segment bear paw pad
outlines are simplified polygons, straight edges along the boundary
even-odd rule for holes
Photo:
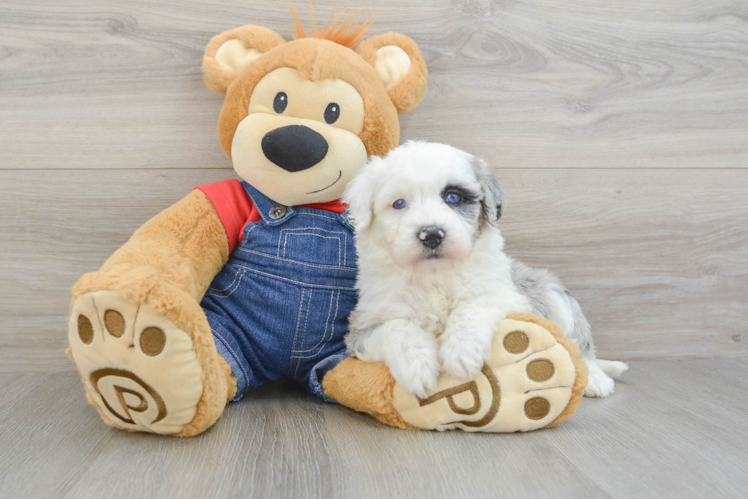
[[[83,379],[86,389],[100,411],[117,426],[126,429],[165,434],[179,433],[194,418],[203,390],[201,366],[195,354],[191,337],[168,319],[160,315],[147,305],[134,302],[114,292],[102,291],[82,295],[75,301],[69,322],[69,340],[73,358]]]
[[[548,330],[534,323],[506,319],[498,323],[494,336],[491,357],[485,363],[480,373],[466,378],[457,378],[445,373],[440,376],[435,390],[429,391],[425,399],[409,393],[397,384],[393,390],[393,404],[405,421],[418,428],[440,430],[459,429],[476,432],[507,432],[535,430],[550,425],[566,408],[571,400],[577,373],[571,355]]]

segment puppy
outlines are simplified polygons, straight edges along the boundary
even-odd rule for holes
[[[557,322],[566,336],[578,346],[589,369],[589,381],[584,395],[603,398],[614,391],[614,379],[627,369],[625,363],[597,360],[589,324],[577,302],[550,272],[531,268],[511,259],[503,252],[504,242],[496,223],[501,216],[504,196],[501,187],[484,161],[448,145],[411,141],[393,150],[384,158],[375,157],[348,186],[344,195],[356,231],[359,301],[349,320],[349,331],[346,341],[349,352],[366,361],[384,361],[397,382],[420,397],[425,397],[427,389],[434,389],[440,370],[461,378],[480,371],[485,359],[489,358],[495,323],[512,312],[531,312]]]

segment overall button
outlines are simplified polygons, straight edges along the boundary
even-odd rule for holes
[[[287,207],[283,205],[279,204],[277,204],[271,208],[269,212],[269,216],[273,219],[277,219],[281,218],[285,215],[287,211]]]
[[[347,215],[346,217],[347,221],[350,225],[355,227],[355,218],[350,215]]]

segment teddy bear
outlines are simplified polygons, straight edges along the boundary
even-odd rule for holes
[[[214,36],[204,51],[203,69],[206,86],[225,97],[218,121],[217,138],[240,178],[200,186],[145,224],[95,272],[86,274],[73,286],[68,329],[68,354],[76,364],[89,401],[108,425],[123,429],[176,436],[195,436],[215,423],[228,403],[239,400],[248,389],[281,379],[292,379],[317,397],[367,413],[382,422],[399,428],[498,432],[526,431],[553,426],[571,416],[579,403],[588,375],[575,346],[561,335],[557,325],[531,314],[517,314],[497,324],[492,355],[481,372],[462,380],[443,374],[425,399],[400,388],[383,363],[368,363],[350,356],[344,345],[348,316],[356,302],[355,222],[340,199],[345,187],[371,155],[384,155],[399,144],[399,116],[418,106],[427,88],[427,69],[416,44],[403,34],[389,33],[362,40],[371,20],[355,26],[353,17],[337,19],[307,34],[294,11],[297,34],[291,42],[265,27],[248,25]]]

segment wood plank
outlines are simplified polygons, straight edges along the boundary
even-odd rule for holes
[[[115,430],[105,426],[85,400],[76,374],[0,375],[2,398],[0,436],[0,491],[7,497],[385,497],[584,497],[740,497],[748,487],[744,471],[748,461],[748,435],[735,420],[748,418],[748,407],[736,397],[748,388],[748,370],[742,360],[635,361],[614,395],[606,400],[584,399],[575,417],[554,429],[526,434],[496,435],[403,431],[387,427],[341,406],[325,404],[287,384],[276,384],[251,392],[240,402],[231,404],[214,427],[196,438],[174,439]]]
[[[705,170],[664,171],[582,170],[515,170],[498,170],[509,197],[500,225],[507,241],[507,252],[533,266],[544,266],[556,272],[580,302],[592,324],[600,357],[619,359],[689,356],[745,357],[748,352],[745,319],[748,309],[748,202],[748,171],[737,170],[716,172]],[[41,177],[38,171],[0,171],[0,318],[0,371],[61,371],[74,369],[63,353],[70,287],[85,272],[93,271],[148,218],[179,199],[195,185],[232,177],[232,170],[195,170],[45,171]]]
[[[546,267],[557,273],[581,304],[592,325],[599,353],[604,358],[620,356],[637,358],[695,356],[746,356],[748,330],[743,319],[748,311],[748,255],[746,226],[748,173],[744,171],[623,171],[619,172],[552,170],[542,172],[514,170],[498,173],[509,192],[504,227],[508,253],[534,267]]]
[[[585,400],[575,418],[553,430],[523,435],[405,432],[385,427],[351,410],[324,404],[284,383],[259,389],[229,407],[214,428],[197,438],[180,440],[125,433],[106,427],[86,401],[73,364],[64,356],[69,289],[82,273],[95,269],[147,219],[198,185],[234,177],[229,162],[216,142],[214,131],[222,99],[205,88],[200,71],[203,48],[212,35],[245,23],[266,25],[287,37],[291,20],[286,3],[267,0],[129,2],[116,0],[4,1],[0,5],[0,401],[0,496],[17,497],[231,497],[707,497],[745,497],[748,435],[745,429],[748,343],[748,198],[748,3],[731,0],[689,3],[673,0],[625,2],[528,0],[513,2],[435,0],[428,5],[409,0],[378,2],[373,34],[396,30],[416,39],[430,68],[430,89],[419,109],[402,117],[403,137],[447,142],[485,157],[494,165],[510,196],[501,223],[510,255],[557,272],[579,300],[592,323],[600,357],[635,360],[611,399]],[[333,0],[314,0],[318,20],[341,6]],[[368,6],[366,0],[349,0],[351,7]],[[306,5],[296,5],[308,25]]]
[[[652,498],[743,497],[748,489],[748,477],[745,473],[748,457],[744,442],[748,437],[744,424],[748,413],[748,406],[742,397],[748,383],[744,360],[713,359],[709,360],[677,360],[634,363],[614,395],[604,400],[584,400],[582,406],[583,418],[574,418],[560,428],[551,445],[607,491],[620,498]]]
[[[7,382],[8,374],[2,374],[3,383],[0,387],[2,402],[0,406],[0,418],[4,423],[0,428],[0,491],[3,497],[61,497],[95,461],[110,434],[95,411],[84,411],[85,394],[77,373],[59,374],[27,374]]]
[[[522,168],[746,168],[748,154],[748,4],[734,0],[718,0],[684,6],[680,0],[636,1],[612,4],[595,0],[552,2],[544,0],[505,3],[434,1],[427,10],[418,2],[388,0],[377,4],[377,18],[372,35],[393,30],[408,34],[420,44],[430,72],[430,89],[420,109],[403,117],[403,139],[419,138],[448,143],[495,159],[500,166]],[[204,87],[200,71],[202,51],[210,36],[243,23],[262,24],[288,37],[291,20],[286,3],[269,0],[243,1],[124,2],[117,0],[36,1],[31,3],[14,0],[0,6],[0,168],[220,168],[230,165],[216,142],[214,131],[222,99]],[[335,0],[315,1],[318,20],[340,8]],[[368,6],[367,0],[350,0],[350,7]],[[309,21],[305,6],[298,6],[303,19]]]
[[[50,171],[0,171],[0,301],[5,303],[0,308],[0,372],[74,370],[74,366],[63,352],[67,345],[67,321],[71,287],[84,273],[94,271],[146,221],[187,194],[194,186],[233,177],[233,170],[94,170]]]

